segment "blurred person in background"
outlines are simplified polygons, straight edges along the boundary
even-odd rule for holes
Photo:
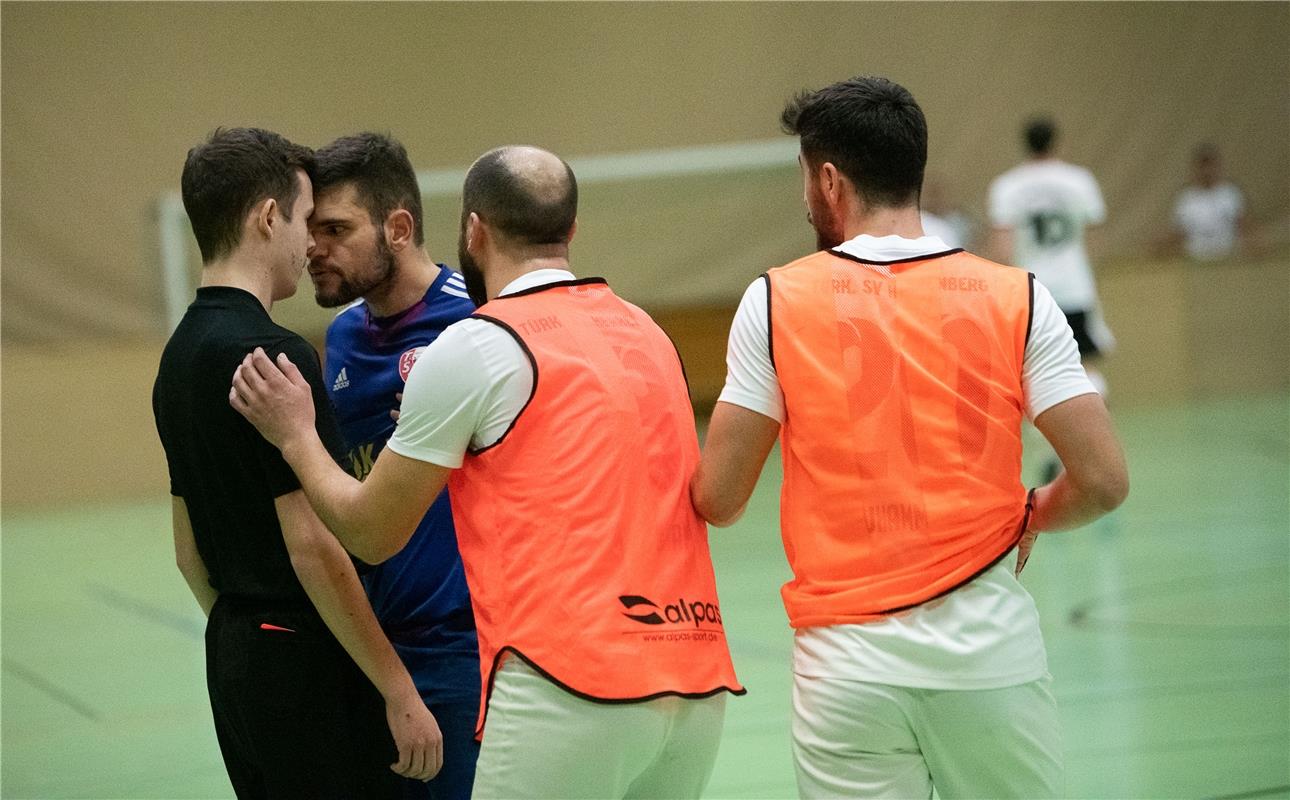
[[[989,188],[988,211],[992,229],[991,254],[999,260],[1030,271],[1049,290],[1073,332],[1085,370],[1099,393],[1106,397],[1107,387],[1099,362],[1113,350],[1116,342],[1103,318],[1085,238],[1086,230],[1105,221],[1105,207],[1098,182],[1088,169],[1062,161],[1056,154],[1057,130],[1052,119],[1038,117],[1023,127],[1023,140],[1029,158],[996,178]],[[1060,468],[1059,458],[1050,452],[1045,456],[1044,479],[1049,480]]]
[[[570,270],[569,245],[576,229],[577,185],[571,169],[554,154],[532,147],[505,147],[485,153],[470,167],[463,189],[459,260],[470,297],[482,304],[473,317],[450,327],[421,353],[408,379],[396,430],[361,484],[332,462],[314,430],[307,388],[289,359],[254,351],[234,378],[228,401],[280,447],[322,517],[350,551],[366,560],[381,561],[402,548],[428,505],[449,482],[457,534],[478,624],[483,701],[477,725],[482,744],[473,792],[475,798],[568,797],[699,797],[712,771],[723,724],[726,692],[742,694],[729,657],[704,524],[689,503],[688,482],[698,458],[698,445],[681,360],[666,335],[643,311],[619,299],[600,278],[577,279]]]
[[[1173,211],[1173,227],[1164,249],[1170,255],[1180,250],[1194,261],[1214,261],[1237,254],[1250,234],[1243,195],[1238,187],[1224,176],[1220,152],[1214,144],[1204,143],[1196,148],[1192,156],[1190,182],[1177,196]]]
[[[324,458],[342,455],[341,439],[324,392],[316,352],[300,336],[271,322],[272,303],[294,295],[312,242],[307,223],[313,207],[311,179],[315,164],[312,151],[261,129],[222,129],[188,152],[182,175],[182,196],[203,260],[200,289],[163,351],[153,394],[154,415],[170,472],[176,563],[208,619],[206,631],[207,680],[217,736],[230,781],[239,798],[400,798],[405,778],[429,779],[440,766],[440,733],[408,673],[378,625],[350,558],[314,514],[296,477],[278,451],[227,405],[227,383],[249,347],[287,356],[300,365],[311,430],[325,442]]]
[[[881,77],[859,77],[795,97],[781,115],[785,131],[800,137],[805,201],[820,251],[758,277],[744,294],[730,332],[727,375],[691,487],[696,509],[713,525],[730,525],[741,515],[777,436],[782,450],[781,531],[793,578],[781,591],[794,636],[792,741],[798,787],[802,797],[1054,797],[1062,794],[1062,748],[1057,714],[1035,602],[1017,579],[1038,533],[1075,527],[1118,505],[1128,488],[1124,460],[1105,407],[1080,365],[1075,341],[1051,294],[1031,275],[953,249],[921,229],[918,200],[928,149],[924,114],[907,90]],[[1068,471],[1028,494],[1020,480],[1022,415],[1028,415],[1068,463]]]
[[[432,260],[424,248],[421,196],[414,169],[403,145],[386,135],[362,133],[337,139],[317,151],[309,270],[318,304],[328,308],[345,307],[327,329],[324,381],[349,450],[344,460],[358,480],[364,479],[395,429],[400,396],[417,356],[449,326],[474,312],[462,275]],[[431,503],[406,546],[396,555],[360,575],[376,616],[414,680],[443,734],[443,767],[429,783],[408,780],[407,796],[463,800],[469,799],[479,747],[473,735],[480,691],[478,645],[467,586],[454,531],[449,496],[446,489]]]

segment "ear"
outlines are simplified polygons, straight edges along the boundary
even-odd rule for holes
[[[410,212],[405,209],[396,209],[388,215],[383,226],[383,234],[386,238],[386,242],[391,252],[398,253],[409,247],[414,245],[414,221]]]
[[[821,190],[825,197],[829,199],[831,203],[836,204],[842,191],[841,183],[843,176],[834,164],[826,161],[822,164],[817,172],[817,176]]]
[[[569,230],[568,234],[566,238],[566,245],[568,245],[573,239],[576,233],[578,226],[576,217]]]
[[[467,217],[466,224],[465,235],[467,252],[476,257],[482,247],[483,241],[486,237],[485,227],[477,213],[471,211]]]
[[[265,238],[271,238],[278,223],[278,207],[277,202],[274,198],[270,197],[263,200],[253,208],[251,221],[258,233]]]

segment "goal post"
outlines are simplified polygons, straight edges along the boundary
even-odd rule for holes
[[[736,300],[746,283],[765,269],[809,251],[811,236],[804,220],[796,165],[797,139],[784,138],[647,150],[568,158],[580,186],[579,230],[574,243],[573,268],[581,275],[604,275],[623,295],[637,304],[658,307]],[[172,331],[192,299],[200,262],[178,191],[160,197],[158,240],[167,332]],[[427,248],[438,261],[455,264],[461,186],[468,167],[417,171],[422,196]],[[312,293],[304,287],[276,313],[287,326],[308,331],[324,326],[332,313],[312,307]]]

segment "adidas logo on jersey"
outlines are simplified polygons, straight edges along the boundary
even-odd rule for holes
[[[347,376],[346,368],[344,366],[337,375],[332,388],[333,391],[338,391],[349,386],[350,382]]]

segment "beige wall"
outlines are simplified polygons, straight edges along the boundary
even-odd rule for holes
[[[567,156],[776,137],[778,111],[791,92],[859,73],[884,73],[907,85],[925,107],[931,128],[931,165],[963,204],[979,212],[988,180],[1019,156],[1017,127],[1032,111],[1051,110],[1066,129],[1065,155],[1091,166],[1102,180],[1111,213],[1104,240],[1109,254],[1131,251],[1161,224],[1193,143],[1203,138],[1219,142],[1258,215],[1281,220],[1290,212],[1290,92],[1290,3],[953,3],[473,4],[281,3],[5,3],[0,7],[3,145],[3,334],[7,343],[53,341],[78,349],[110,340],[155,338],[163,324],[150,203],[176,186],[185,150],[219,124],[260,124],[312,145],[360,128],[388,129],[405,140],[419,167],[460,166],[491,145],[517,141],[538,142]],[[744,245],[759,235],[789,255],[810,244],[791,193],[780,225],[731,230],[726,222],[785,199],[749,192],[721,199],[722,214],[661,217],[659,235],[696,257],[715,236]],[[590,271],[648,274],[658,263],[594,243],[591,233],[579,256]],[[734,299],[745,281],[742,276],[703,288],[695,300]]]
[[[1119,351],[1106,363],[1113,409],[1290,389],[1290,256],[1258,262],[1201,266],[1177,262],[1118,265],[1103,276],[1106,317],[1119,339]],[[0,384],[3,388],[3,467],[0,503],[5,509],[40,504],[61,504],[118,497],[165,497],[167,484],[165,462],[151,419],[150,393],[159,347],[139,344],[69,352],[6,347]],[[711,306],[659,312],[656,317],[672,336],[683,355],[696,409],[710,409],[724,381],[724,347],[734,306]]]
[[[1131,253],[1162,224],[1195,141],[1217,141],[1259,217],[1290,220],[1290,47],[1290,4],[1284,3],[429,4],[261,3],[3,3],[0,7],[0,334],[3,344],[0,408],[4,506],[165,492],[164,470],[147,400],[164,327],[151,204],[176,186],[185,150],[219,124],[261,125],[313,145],[362,128],[387,129],[405,141],[419,168],[457,167],[493,145],[526,140],[572,157],[642,149],[774,138],[781,104],[794,91],[860,73],[887,74],[913,90],[931,125],[931,167],[966,208],[980,215],[987,181],[1019,157],[1017,127],[1036,109],[1054,112],[1066,131],[1065,155],[1098,173],[1110,208],[1104,252]],[[626,296],[661,310],[683,341],[698,399],[710,398],[720,378],[725,319],[749,278],[811,246],[792,169],[758,177],[735,192],[694,181],[643,219],[631,192],[588,191],[575,255],[581,272],[607,274]],[[1121,338],[1122,354],[1109,370],[1124,403],[1286,386],[1287,264],[1281,260],[1212,273],[1171,263],[1102,271],[1108,315]],[[427,219],[439,258],[451,259],[452,202]],[[304,296],[292,305],[321,318]],[[708,270],[726,258],[740,269]]]

